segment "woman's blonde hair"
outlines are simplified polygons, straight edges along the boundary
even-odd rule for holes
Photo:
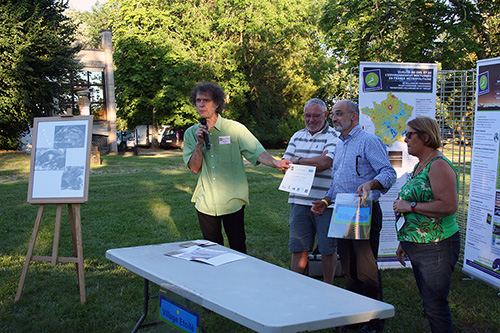
[[[432,148],[437,149],[441,147],[441,135],[439,127],[435,119],[425,116],[420,115],[413,119],[408,122],[407,125],[417,131],[417,134],[422,141],[423,141],[425,145]],[[428,139],[425,138],[423,134],[428,134]]]

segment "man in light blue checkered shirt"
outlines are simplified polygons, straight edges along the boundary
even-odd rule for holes
[[[366,240],[337,239],[338,249],[343,270],[345,275],[346,286],[348,290],[382,301],[382,283],[377,261],[380,233],[382,226],[382,214],[378,200],[381,194],[385,194],[393,185],[397,179],[397,175],[389,160],[387,150],[380,138],[363,130],[359,124],[359,108],[353,101],[343,100],[335,104],[332,110],[333,114],[333,127],[339,132],[341,141],[336,147],[332,170],[332,180],[330,188],[323,199],[313,202],[312,212],[320,216],[335,199],[337,193],[357,193],[365,198],[371,190],[374,199],[370,234],[370,238]],[[378,332],[382,331],[384,324],[383,320],[371,320],[358,332]]]

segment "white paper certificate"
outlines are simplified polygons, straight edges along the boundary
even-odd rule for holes
[[[292,193],[302,194],[309,195],[312,186],[313,180],[315,175],[316,167],[312,166],[301,165],[295,164],[291,164],[291,167],[287,170],[279,187],[279,190],[286,191]]]

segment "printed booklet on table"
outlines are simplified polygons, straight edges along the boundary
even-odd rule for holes
[[[165,255],[170,256],[181,259],[191,261],[197,261],[209,264],[215,266],[217,266],[245,258],[245,256],[227,251],[214,250],[206,248],[207,247],[196,245],[187,247],[183,247],[178,250],[172,251],[165,254]]]

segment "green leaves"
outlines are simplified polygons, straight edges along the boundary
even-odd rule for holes
[[[321,24],[328,37],[327,44],[333,55],[344,59],[343,66],[350,68],[358,66],[360,61],[430,62],[441,62],[444,69],[469,69],[475,67],[475,61],[482,58],[499,56],[500,48],[491,41],[498,41],[499,13],[499,6],[490,1],[474,1],[470,0],[456,1],[404,0],[399,1],[385,0],[350,0],[348,1],[330,1],[324,9]]]
[[[46,0],[33,1],[23,0],[4,0],[0,4],[0,53],[0,149],[15,149],[19,138],[31,123],[33,117],[58,113],[58,97],[64,93],[65,89],[62,82],[71,72],[76,70],[77,66],[73,59],[77,49],[70,47],[73,40],[74,27],[63,14],[66,5],[62,1]]]
[[[131,0],[110,1],[115,48],[114,58],[116,67],[117,99],[120,116],[125,117],[131,127],[151,119],[153,106],[156,111],[156,119],[165,124],[187,125],[198,122],[196,113],[188,100],[189,93],[196,82],[209,80],[218,82],[225,90],[228,101],[224,116],[244,122],[265,144],[279,144],[288,139],[277,131],[286,118],[297,113],[297,109],[302,109],[304,102],[316,95],[328,75],[329,60],[321,48],[315,16],[319,13],[320,3],[303,0],[285,1],[214,0],[210,1],[153,0],[139,3]],[[143,103],[136,102],[140,97],[145,99]]]

